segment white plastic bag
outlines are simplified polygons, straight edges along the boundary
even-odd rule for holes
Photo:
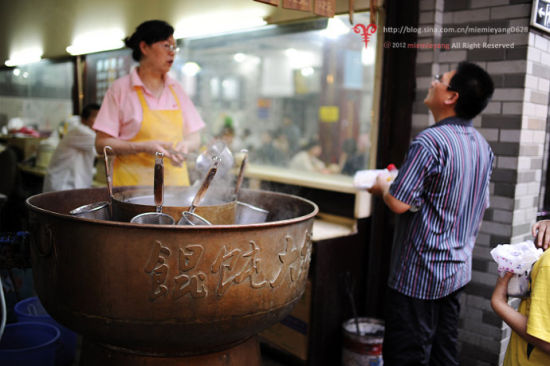
[[[356,172],[354,176],[354,187],[361,189],[367,189],[371,188],[374,184],[377,176],[385,170],[383,169],[373,169],[369,170],[361,170]]]
[[[388,180],[391,184],[396,177],[397,177],[398,171],[394,164],[389,164],[386,169],[379,169],[361,170],[357,171],[354,175],[354,187],[361,189],[367,189],[371,188],[374,184],[378,175],[383,172],[387,172],[389,175]]]
[[[517,244],[500,244],[491,251],[491,255],[497,264],[499,275],[502,276],[507,272],[511,272],[515,274],[511,279],[508,285],[508,296],[522,297],[526,295],[528,290],[530,272],[533,265],[543,253],[542,248],[537,248],[532,241],[525,241]]]

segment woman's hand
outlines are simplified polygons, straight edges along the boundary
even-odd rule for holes
[[[157,152],[163,153],[165,158],[170,159],[175,166],[180,166],[185,160],[185,155],[176,148],[174,147],[173,143],[164,141],[154,140],[149,141],[145,141],[137,143],[138,147],[136,152],[143,152],[148,153],[153,155]]]
[[[541,220],[533,225],[532,230],[532,234],[535,239],[535,243],[538,248],[543,248],[545,251],[550,245],[550,220]]]
[[[176,144],[167,141],[155,140],[135,142],[122,140],[113,137],[102,132],[98,131],[96,135],[96,150],[102,155],[104,146],[109,145],[113,150],[115,155],[124,155],[141,153],[145,153],[153,155],[157,152],[163,153],[165,157],[171,160],[175,166],[179,166],[184,162],[188,151],[196,149],[200,142],[200,136],[198,133],[189,135],[189,137]]]

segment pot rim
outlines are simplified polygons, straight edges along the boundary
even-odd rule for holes
[[[79,221],[116,227],[122,227],[135,229],[176,230],[243,230],[243,228],[252,228],[270,226],[282,226],[308,220],[313,218],[319,213],[319,208],[314,202],[299,196],[289,194],[264,190],[248,189],[242,189],[241,192],[260,193],[267,193],[271,195],[291,198],[311,206],[312,210],[307,214],[286,219],[250,224],[214,224],[210,226],[202,225],[198,226],[184,225],[168,225],[142,224],[118,221],[103,220],[94,218],[89,218],[72,215],[68,212],[62,213],[49,210],[40,207],[35,204],[35,201],[48,196],[58,195],[59,191],[41,193],[32,196],[26,199],[25,203],[28,209],[35,212],[69,220]],[[98,187],[96,188],[87,188],[71,190],[70,191],[82,193],[104,191],[105,187]]]

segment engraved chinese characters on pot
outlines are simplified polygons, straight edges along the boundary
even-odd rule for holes
[[[225,246],[221,249],[212,265],[211,270],[213,274],[219,274],[216,294],[221,297],[231,285],[243,282],[246,278],[250,278],[250,286],[253,288],[261,288],[267,284],[260,270],[261,260],[258,256],[260,249],[252,239],[249,243],[252,248],[248,251],[244,251],[239,248],[233,249],[229,249]]]
[[[185,297],[204,298],[214,294],[220,298],[230,290],[232,286],[247,285],[254,289],[269,288],[276,288],[284,284],[303,280],[307,275],[311,253],[311,232],[306,231],[301,239],[287,235],[282,238],[283,243],[281,251],[277,254],[277,258],[264,258],[267,254],[262,252],[261,248],[254,239],[241,243],[223,245],[209,260],[205,254],[209,247],[198,244],[187,244],[179,246],[176,250],[172,249],[158,240],[153,243],[149,257],[144,265],[144,272],[148,274],[151,282],[149,297],[150,301],[156,301],[162,298],[176,301]],[[268,261],[274,262],[268,266]]]
[[[192,272],[200,261],[204,252],[204,248],[200,245],[188,245],[184,248],[179,248],[178,267],[178,274],[174,278],[175,285],[174,292],[174,299],[178,299],[186,294],[190,294],[193,298],[206,297],[208,293],[208,290],[205,283],[207,277],[204,272],[197,270]]]
[[[150,300],[155,301],[158,297],[166,295],[168,291],[167,282],[167,278],[169,267],[165,260],[172,254],[169,248],[162,246],[161,242],[157,240],[153,245],[150,257],[145,267],[145,272],[150,274],[152,285],[152,289],[150,295]]]

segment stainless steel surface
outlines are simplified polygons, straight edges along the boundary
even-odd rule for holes
[[[155,211],[154,198],[151,192],[153,187],[141,186],[114,187],[113,210],[113,216],[116,220],[121,221],[129,222],[131,218],[141,213]],[[209,191],[201,202],[201,205],[196,208],[195,212],[215,225],[226,225],[235,223],[235,213],[236,201],[223,201],[211,196]],[[163,211],[178,220],[179,220],[183,212],[189,210],[189,206],[196,194],[195,187],[168,187],[164,195]]]
[[[69,212],[72,215],[87,218],[105,220],[109,220],[111,216],[110,217],[109,210],[109,201],[100,201],[81,206],[74,209]]]
[[[243,202],[237,201],[236,214],[235,223],[240,225],[243,224],[245,225],[248,224],[260,223],[265,222],[269,214],[269,211],[253,205]]]

